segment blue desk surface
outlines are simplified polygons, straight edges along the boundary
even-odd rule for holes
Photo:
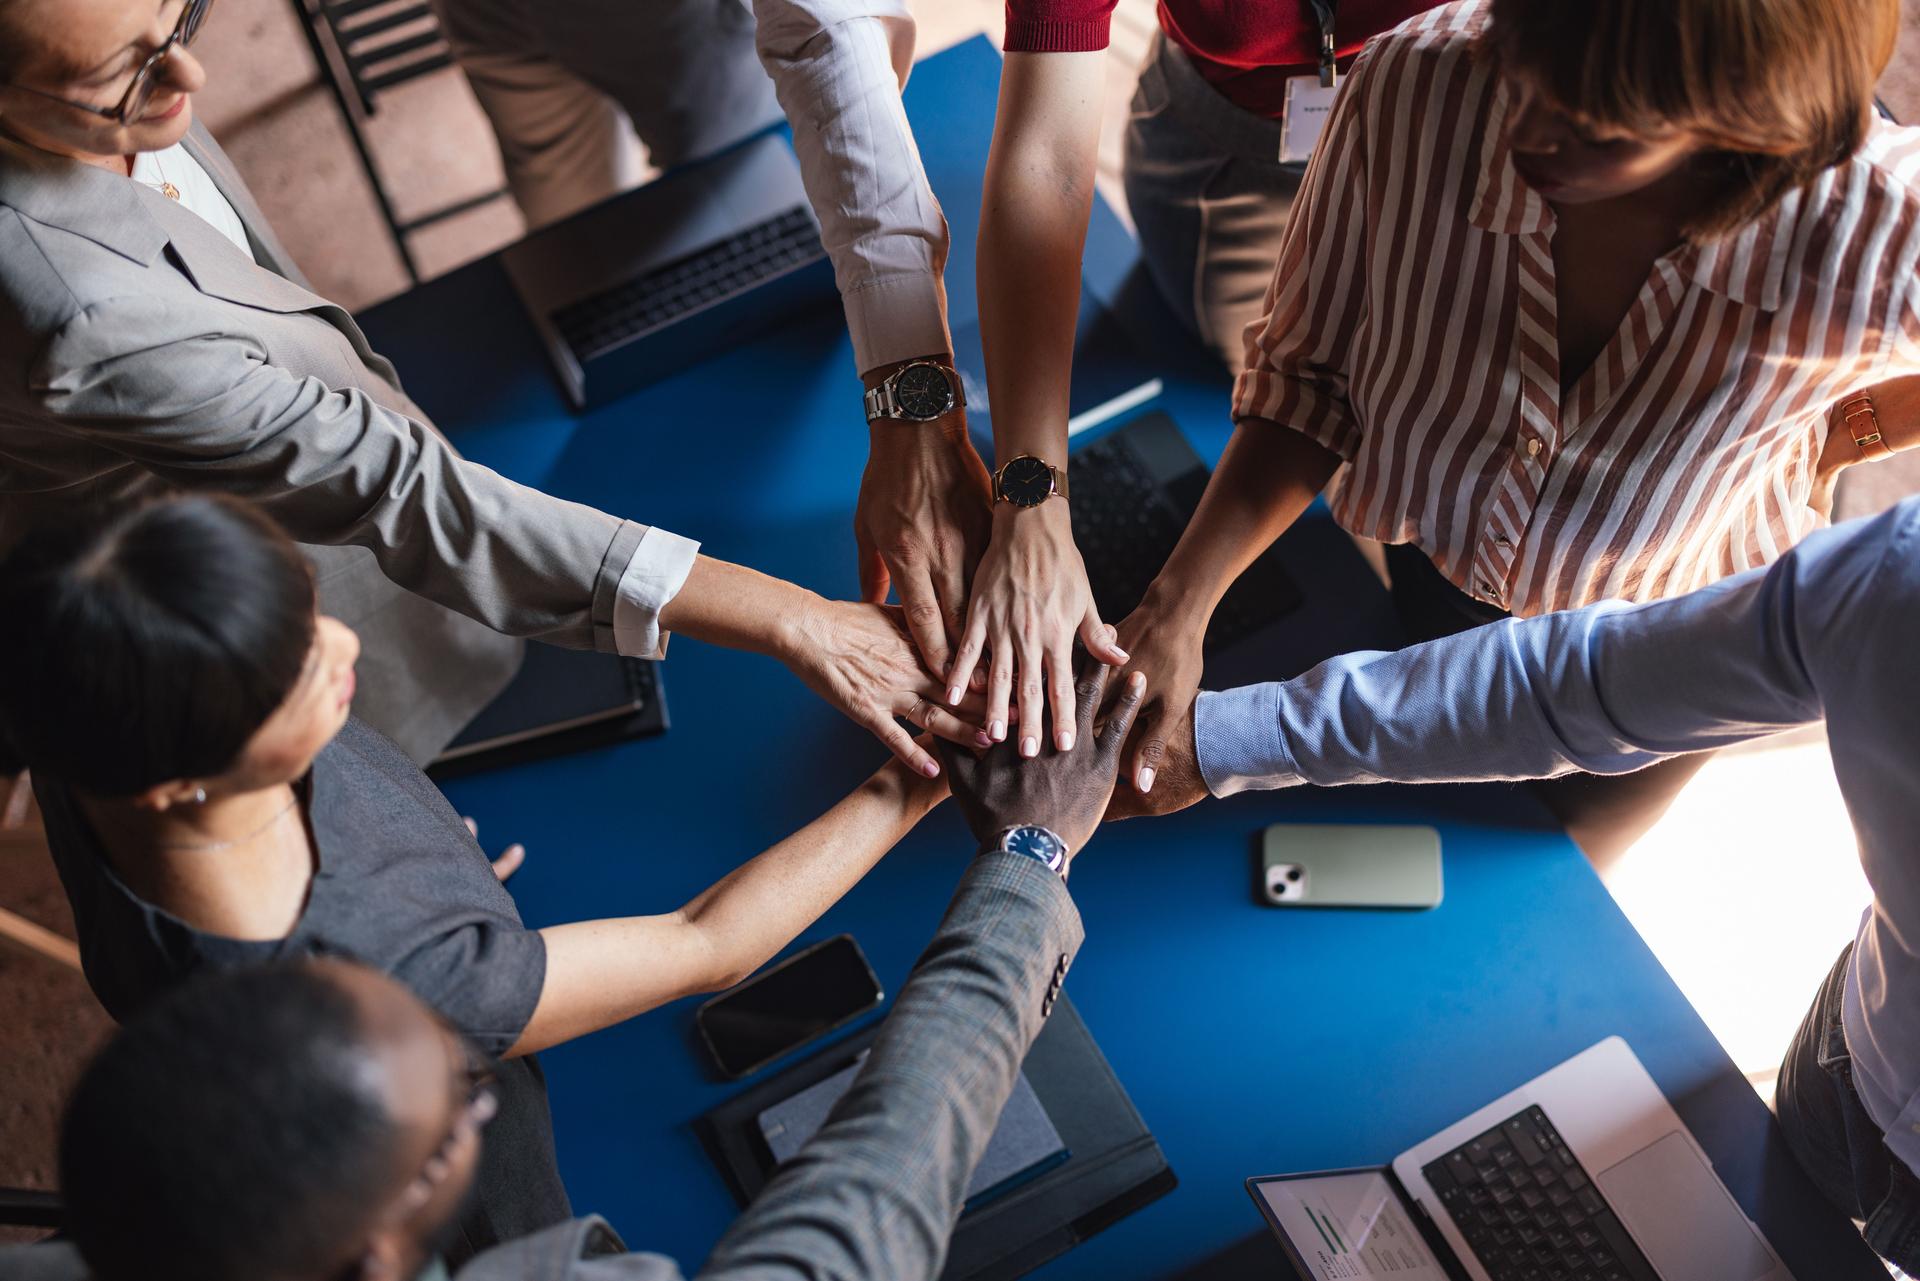
[[[1816,1201],[1757,1098],[1575,850],[1522,790],[1486,788],[1366,789],[1252,795],[1105,830],[1077,866],[1074,887],[1089,933],[1069,991],[1179,1176],[1178,1190],[1041,1270],[1042,1277],[1159,1278],[1212,1260],[1209,1275],[1279,1274],[1279,1259],[1240,1183],[1252,1174],[1376,1164],[1609,1033],[1625,1035],[1800,1280],[1885,1276],[1846,1223]],[[839,316],[825,313],[773,339],[726,353],[617,405],[581,418],[566,412],[535,338],[496,262],[483,259],[363,318],[416,397],[469,456],[548,491],[702,538],[705,550],[843,597],[857,590],[850,520],[865,451],[850,347]],[[768,661],[681,641],[665,669],[674,729],[664,737],[459,781],[447,790],[496,845],[524,839],[530,856],[513,889],[529,924],[669,910],[822,810],[881,761],[879,746]],[[698,1265],[737,1211],[689,1123],[739,1088],[710,1078],[693,1041],[690,1000],[545,1054],[561,1159],[576,1209],[604,1213],[632,1243]],[[1445,903],[1431,913],[1277,912],[1253,901],[1255,835],[1278,820],[1432,822],[1445,840]],[[979,39],[919,64],[906,99],[954,235],[948,281],[954,325],[973,319],[973,248],[999,59]],[[894,992],[933,929],[972,846],[957,813],[939,810],[801,940],[852,931]],[[1216,458],[1228,434],[1224,378],[1170,332],[1142,285],[1127,235],[1103,207],[1090,236],[1088,284],[1144,332],[1168,386],[1161,402],[1205,455]],[[1311,602],[1294,623],[1302,652],[1276,660],[1276,674],[1391,633],[1384,595],[1321,515],[1282,541]]]

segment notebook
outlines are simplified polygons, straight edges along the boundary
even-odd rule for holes
[[[977,1207],[1066,1161],[1070,1153],[1023,1071],[965,1191],[965,1209]],[[824,1123],[832,1108],[848,1090],[867,1056],[863,1052],[853,1064],[761,1112],[756,1120],[776,1164],[791,1160]]]
[[[479,713],[428,768],[430,777],[441,779],[665,731],[668,725],[657,662],[604,653],[566,649],[541,643],[527,644],[521,669],[501,693]]]
[[[1178,1183],[1162,1152],[1067,996],[1062,994],[1030,1050],[1021,1072],[1065,1150],[1064,1157],[966,1207],[951,1240],[942,1281],[1007,1281],[1024,1275],[1171,1191]],[[758,1118],[781,1102],[856,1066],[883,1024],[876,1022],[731,1099],[699,1119],[695,1129],[743,1206],[763,1188],[776,1167]]]

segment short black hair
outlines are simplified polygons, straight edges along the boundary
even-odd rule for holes
[[[98,1281],[245,1281],[300,1274],[329,1265],[363,1238],[382,1207],[379,1200],[391,1179],[397,1134],[376,1087],[363,1072],[367,1054],[353,999],[317,966],[288,964],[201,975],[164,997],[121,1030],[84,1071],[64,1114],[59,1161],[68,1232]]]
[[[284,700],[302,670],[312,643],[315,605],[312,571],[293,543],[263,515],[232,497],[193,496],[162,499],[115,514],[97,514],[31,532],[0,564],[0,730],[23,765],[95,794],[126,797],[165,781],[213,776],[229,769],[248,740]]]

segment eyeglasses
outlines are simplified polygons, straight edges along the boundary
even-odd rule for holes
[[[203,25],[214,0],[186,0],[184,11],[170,36],[141,63],[117,105],[110,108],[79,102],[29,86],[14,84],[14,88],[114,122],[124,127],[138,119],[150,101],[157,86],[159,70],[176,48],[190,45]]]
[[[495,1088],[497,1077],[495,1065],[467,1040],[449,1028],[448,1033],[454,1040],[465,1060],[455,1075],[464,1098],[446,1134],[401,1196],[402,1213],[410,1214],[426,1204],[451,1172],[453,1151],[480,1131],[498,1111],[498,1099]]]

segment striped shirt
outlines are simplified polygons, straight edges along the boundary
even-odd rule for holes
[[[1772,560],[1826,519],[1809,503],[1831,406],[1851,392],[1920,370],[1920,131],[1877,122],[1861,151],[1732,236],[1703,245],[1685,243],[1658,260],[1614,337],[1562,400],[1558,363],[1552,209],[1515,172],[1504,137],[1508,92],[1471,46],[1486,14],[1478,0],[1422,14],[1367,46],[1339,95],[1284,238],[1264,318],[1248,328],[1246,368],[1234,389],[1234,417],[1268,419],[1299,431],[1345,460],[1327,495],[1338,521],[1355,535],[1419,545],[1450,580],[1476,598],[1523,616],[1614,598],[1640,601],[1672,596]]]

